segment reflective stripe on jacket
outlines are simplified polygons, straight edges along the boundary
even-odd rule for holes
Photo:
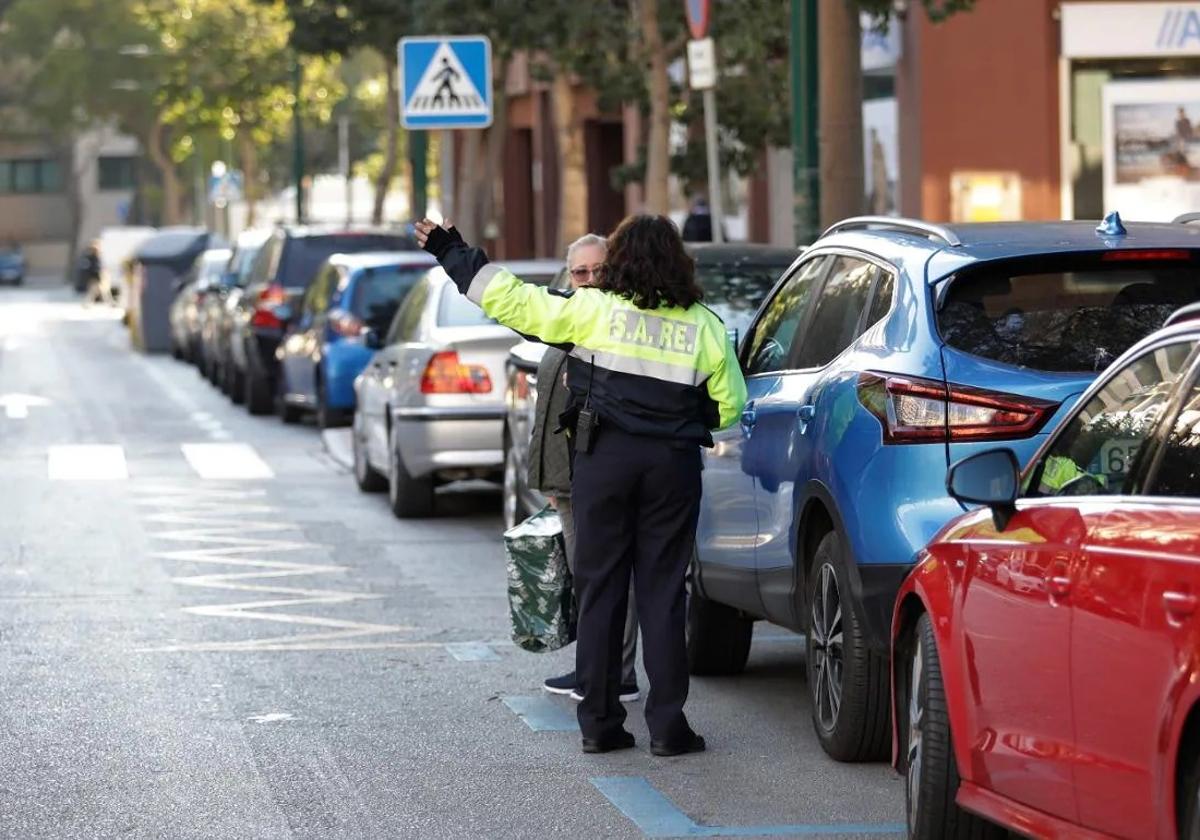
[[[577,408],[591,388],[591,405],[602,421],[629,433],[712,445],[710,429],[725,428],[737,422],[746,399],[746,387],[732,343],[721,319],[702,304],[642,311],[626,298],[597,288],[580,288],[568,297],[522,281],[502,266],[487,263],[486,255],[459,240],[446,246],[438,258],[458,287],[489,316],[520,333],[553,345],[569,345],[568,382]]]

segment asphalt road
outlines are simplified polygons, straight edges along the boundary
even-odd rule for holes
[[[708,739],[708,753],[668,759],[651,757],[640,702],[629,706],[638,749],[600,757],[581,754],[570,701],[542,693],[540,680],[572,668],[573,651],[528,655],[509,644],[498,493],[478,488],[447,493],[432,521],[397,522],[380,497],[362,495],[314,428],[247,416],[180,362],[135,353],[111,309],[87,309],[60,283],[47,279],[22,289],[0,288],[0,837],[309,838],[626,838],[688,836],[874,836],[895,834],[903,817],[903,784],[885,765],[841,766],[823,756],[810,729],[800,642],[786,631],[760,625],[747,671],[738,678],[694,680],[688,709],[692,724]]]

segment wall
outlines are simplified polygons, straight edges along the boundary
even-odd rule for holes
[[[900,104],[901,204],[904,213],[942,221],[951,218],[951,179],[953,172],[1017,172],[1020,178],[1020,215],[1026,219],[1056,219],[1060,217],[1058,75],[1059,25],[1052,15],[1058,0],[980,0],[973,11],[954,16],[944,23],[931,24],[917,8],[910,12],[898,81]]]

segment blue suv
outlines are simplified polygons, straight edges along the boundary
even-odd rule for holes
[[[739,425],[719,434],[705,461],[703,501],[689,591],[688,661],[694,674],[736,674],[746,665],[754,619],[765,619],[806,634],[807,682],[814,728],[826,752],[843,761],[885,758],[890,744],[888,633],[894,596],[917,551],[963,507],[946,493],[948,465],[1002,441],[1024,463],[1096,375],[1135,342],[1160,326],[1175,308],[1200,299],[1200,230],[1185,224],[1123,224],[1114,215],[1098,228],[1094,222],[1012,223],[942,226],[894,218],[854,218],[832,227],[791,266],[759,310],[739,349],[750,395]],[[1128,460],[1137,441],[1122,449],[1116,442],[1104,457]]]

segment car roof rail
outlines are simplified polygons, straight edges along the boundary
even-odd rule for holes
[[[1200,212],[1187,212],[1176,217],[1172,220],[1172,224],[1188,224],[1193,222],[1200,221]]]
[[[822,233],[821,237],[844,231],[878,229],[912,233],[943,241],[947,246],[954,247],[962,246],[962,242],[954,232],[946,227],[918,220],[899,217],[879,216],[858,216],[835,223]]]

